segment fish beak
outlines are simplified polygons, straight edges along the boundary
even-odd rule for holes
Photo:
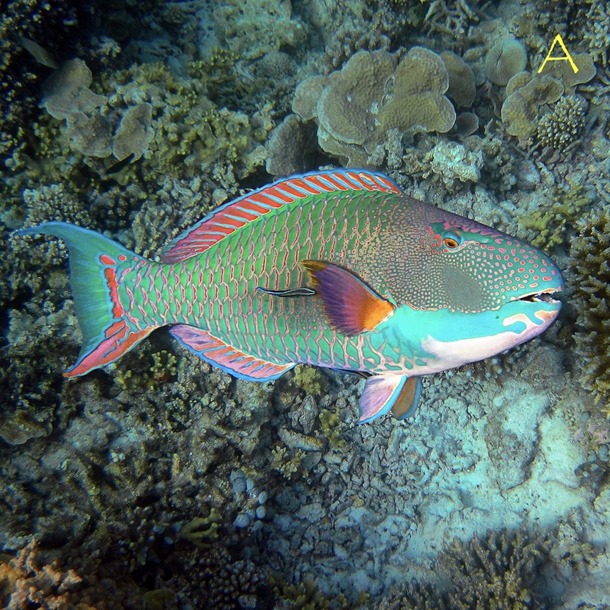
[[[550,304],[554,304],[561,305],[561,301],[554,299],[552,295],[562,292],[560,287],[550,287],[543,290],[522,295],[518,297],[511,297],[510,301],[523,301],[535,303],[544,302]]]

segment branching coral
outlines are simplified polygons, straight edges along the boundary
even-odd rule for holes
[[[541,595],[536,586],[540,576],[540,569],[548,560],[550,549],[543,538],[528,534],[524,529],[513,531],[489,531],[484,537],[475,537],[466,542],[456,540],[439,556],[437,570],[450,586],[445,592],[427,584],[409,583],[402,591],[389,596],[379,607],[383,610],[421,609],[426,610],[471,610],[475,609],[498,610],[520,610],[545,607]]]
[[[239,56],[246,59],[255,59],[270,51],[277,51],[282,47],[294,47],[303,42],[306,36],[306,28],[298,18],[293,17],[291,3],[278,0],[257,0],[248,3],[244,3],[237,0],[229,0],[216,8],[214,16],[218,37],[227,44],[230,50]]]
[[[49,560],[34,541],[21,550],[16,557],[7,561],[0,560],[0,604],[7,610],[22,610],[26,608],[35,608],[61,610],[71,608],[79,610],[109,610],[113,608],[142,608],[140,601],[143,593],[129,577],[121,576],[122,581],[103,578],[93,572],[99,569],[99,560],[89,558],[87,562],[88,566],[83,570],[82,561],[78,571],[64,567],[59,559]]]
[[[573,272],[577,278],[577,293],[579,301],[577,325],[579,329],[575,336],[578,359],[585,387],[592,390],[596,402],[607,408],[610,401],[610,222],[610,212],[605,208],[590,213],[580,224],[579,237],[572,242],[571,254],[574,262]]]
[[[544,149],[550,149],[557,152],[563,152],[580,137],[585,125],[585,102],[577,96],[570,95],[561,97],[553,106],[551,111],[543,116],[538,123],[537,128],[536,139]]]
[[[573,228],[591,203],[591,198],[588,192],[580,185],[569,184],[568,186],[555,189],[552,195],[552,201],[542,205],[537,209],[520,216],[518,222],[521,229],[525,229],[532,232],[530,240],[533,245],[546,249],[566,243]]]
[[[530,607],[540,607],[540,601],[534,585],[539,575],[539,569],[547,559],[548,552],[545,548],[543,539],[529,536],[522,530],[511,532],[505,530],[498,532],[489,532],[483,539],[475,538],[468,542],[455,541],[441,557],[440,561],[456,594],[450,596],[451,600],[450,607],[459,610],[470,610],[474,608],[498,608],[520,610]]]

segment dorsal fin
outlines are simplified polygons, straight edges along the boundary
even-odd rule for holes
[[[175,263],[189,258],[202,252],[249,222],[282,206],[319,194],[350,190],[357,191],[376,191],[400,194],[400,190],[396,184],[384,175],[359,169],[320,171],[286,178],[247,194],[221,206],[173,240],[162,253],[161,259],[163,263]]]

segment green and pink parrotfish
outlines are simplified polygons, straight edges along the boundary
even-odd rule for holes
[[[490,357],[539,335],[555,320],[562,304],[551,296],[563,289],[562,275],[550,258],[540,250],[489,227],[408,197],[387,176],[362,170],[327,170],[286,178],[223,205],[175,239],[162,253],[160,262],[151,261],[90,230],[57,221],[22,230],[21,234],[47,234],[63,239],[68,245],[75,307],[84,342],[77,361],[65,376],[79,376],[117,360],[155,329],[169,325],[171,334],[195,355],[237,377],[260,382],[275,379],[299,363],[358,372],[368,377],[360,401],[360,422],[368,422],[391,410],[398,418],[410,414],[420,397],[419,377]]]

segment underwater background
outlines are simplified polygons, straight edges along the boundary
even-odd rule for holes
[[[137,1],[16,0],[2,2],[0,21],[1,115],[0,258],[0,607],[70,609],[397,608],[610,608],[610,266],[610,8],[604,0],[468,2],[464,0],[245,0]],[[57,219],[100,231],[141,255],[154,257],[160,248],[219,204],[280,177],[323,167],[365,167],[386,173],[411,196],[490,225],[544,249],[559,264],[566,282],[561,318],[541,337],[498,357],[423,379],[425,393],[415,414],[404,423],[386,417],[370,425],[356,425],[362,380],[352,375],[300,365],[275,382],[257,384],[236,379],[190,355],[161,329],[115,364],[73,381],[61,377],[79,353],[80,337],[69,286],[66,250],[58,240],[14,237],[13,230]],[[382,122],[375,120],[380,106],[391,110]]]

